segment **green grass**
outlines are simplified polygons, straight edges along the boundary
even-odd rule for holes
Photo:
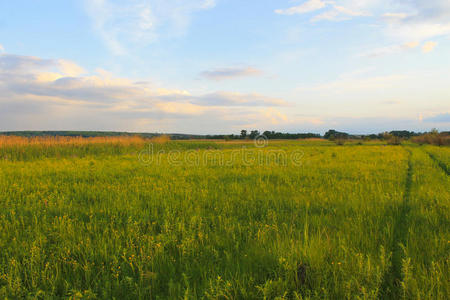
[[[449,294],[450,212],[449,178],[438,162],[430,157],[429,152],[442,162],[449,162],[449,148],[377,145],[337,145],[327,142],[276,141],[262,151],[247,143],[243,152],[241,144],[232,143],[196,142],[171,142],[153,147],[159,158],[145,165],[137,158],[146,145],[89,145],[81,147],[53,146],[44,151],[38,147],[0,148],[0,286],[0,298],[19,298],[185,299],[359,299],[446,299]],[[284,150],[288,155],[301,150],[301,163],[269,161],[265,163],[242,163],[245,153],[269,155],[269,150]],[[187,153],[197,158],[213,152],[206,161],[173,163],[168,150],[178,150],[179,158]],[[221,163],[219,157],[231,163]]]

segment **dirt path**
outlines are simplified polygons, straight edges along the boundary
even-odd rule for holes
[[[395,221],[393,233],[393,238],[391,246],[392,256],[392,264],[388,271],[385,273],[380,292],[380,298],[385,299],[399,299],[400,295],[400,284],[402,280],[402,261],[404,257],[403,245],[406,243],[407,238],[409,223],[410,201],[413,171],[412,154],[410,150],[406,149],[409,153],[407,174],[405,182],[405,187],[403,200],[398,209],[398,212]]]

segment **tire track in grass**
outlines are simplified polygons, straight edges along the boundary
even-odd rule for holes
[[[425,151],[433,161],[437,163],[442,170],[448,175],[450,175],[450,171],[445,163],[441,161],[433,154],[427,151]]]
[[[405,184],[405,189],[402,203],[400,204],[398,213],[396,216],[394,223],[393,238],[391,246],[392,255],[391,266],[384,275],[380,293],[380,298],[385,299],[400,299],[400,284],[402,280],[402,262],[404,255],[403,245],[406,244],[409,225],[410,200],[411,192],[413,170],[412,157],[412,150],[406,149],[408,153],[408,166]]]

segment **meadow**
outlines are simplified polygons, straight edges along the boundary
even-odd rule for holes
[[[88,299],[448,299],[450,294],[450,181],[449,176],[450,148],[417,144],[387,145],[383,142],[349,143],[340,146],[326,140],[270,141],[266,147],[258,148],[252,142],[198,141],[172,141],[162,138],[149,140],[137,137],[45,138],[0,137],[0,298],[52,299],[57,298]]]

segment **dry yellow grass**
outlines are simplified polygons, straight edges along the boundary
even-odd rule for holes
[[[162,144],[166,143],[170,141],[170,136],[166,135],[162,135],[160,136],[154,137],[149,140],[153,143]]]
[[[76,145],[99,144],[118,144],[125,145],[140,144],[145,143],[146,139],[139,136],[128,136],[106,137],[68,137],[60,136],[32,137],[8,136],[0,136],[0,147],[17,146],[40,145],[46,146],[65,145]]]

